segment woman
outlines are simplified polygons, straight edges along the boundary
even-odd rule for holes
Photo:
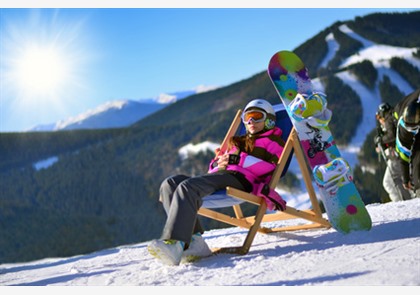
[[[261,184],[267,184],[270,180],[284,146],[284,142],[281,137],[282,130],[275,126],[276,118],[275,111],[270,103],[262,99],[256,99],[248,103],[242,115],[242,120],[246,127],[246,134],[242,136],[236,136],[231,138],[227,152],[220,154],[217,150],[217,155],[210,163],[208,174],[195,177],[190,177],[183,175],[172,176],[163,181],[160,188],[160,199],[167,215],[167,220],[160,240],[153,240],[148,247],[150,254],[159,259],[165,264],[178,265],[183,257],[200,256],[206,256],[211,255],[211,251],[201,236],[203,231],[197,218],[197,212],[203,203],[202,198],[228,186],[248,192],[256,192],[261,189]]]

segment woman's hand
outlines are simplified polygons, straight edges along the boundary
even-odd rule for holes
[[[413,187],[410,182],[406,183],[403,183],[403,188],[406,190],[413,190]]]
[[[225,169],[227,167],[229,160],[229,154],[224,154],[220,156],[219,157],[217,161],[217,162],[219,169]]]

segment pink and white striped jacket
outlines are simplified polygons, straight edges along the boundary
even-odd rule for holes
[[[281,138],[282,130],[276,126],[274,128],[258,135],[255,141],[255,145],[253,151],[249,154],[243,151],[240,151],[240,160],[238,164],[229,164],[225,169],[229,171],[237,171],[244,175],[247,180],[253,185],[253,193],[257,193],[261,183],[268,184],[278,161],[283,151],[283,147],[282,145],[283,141]],[[214,159],[210,162],[208,173],[214,173],[220,170],[217,166],[213,168],[213,163],[217,161]],[[228,151],[229,154],[238,154],[238,148],[235,146]]]

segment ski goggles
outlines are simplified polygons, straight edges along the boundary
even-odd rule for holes
[[[419,125],[410,125],[404,122],[405,121],[401,118],[400,117],[399,123],[404,129],[411,133],[415,134],[419,131],[420,127]]]
[[[243,123],[245,123],[249,124],[250,120],[254,121],[254,123],[264,122],[267,116],[265,112],[257,110],[249,110],[251,111],[244,112],[242,115],[242,119]]]

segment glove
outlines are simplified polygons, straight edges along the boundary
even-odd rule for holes
[[[270,210],[274,210],[275,209],[280,211],[284,211],[286,208],[286,202],[282,198],[275,190],[270,188],[267,184],[261,183],[258,187],[256,195],[260,197],[264,198],[267,204],[267,208]]]
[[[235,165],[239,164],[240,160],[240,156],[235,154],[230,154],[229,157],[228,164],[235,164]]]

